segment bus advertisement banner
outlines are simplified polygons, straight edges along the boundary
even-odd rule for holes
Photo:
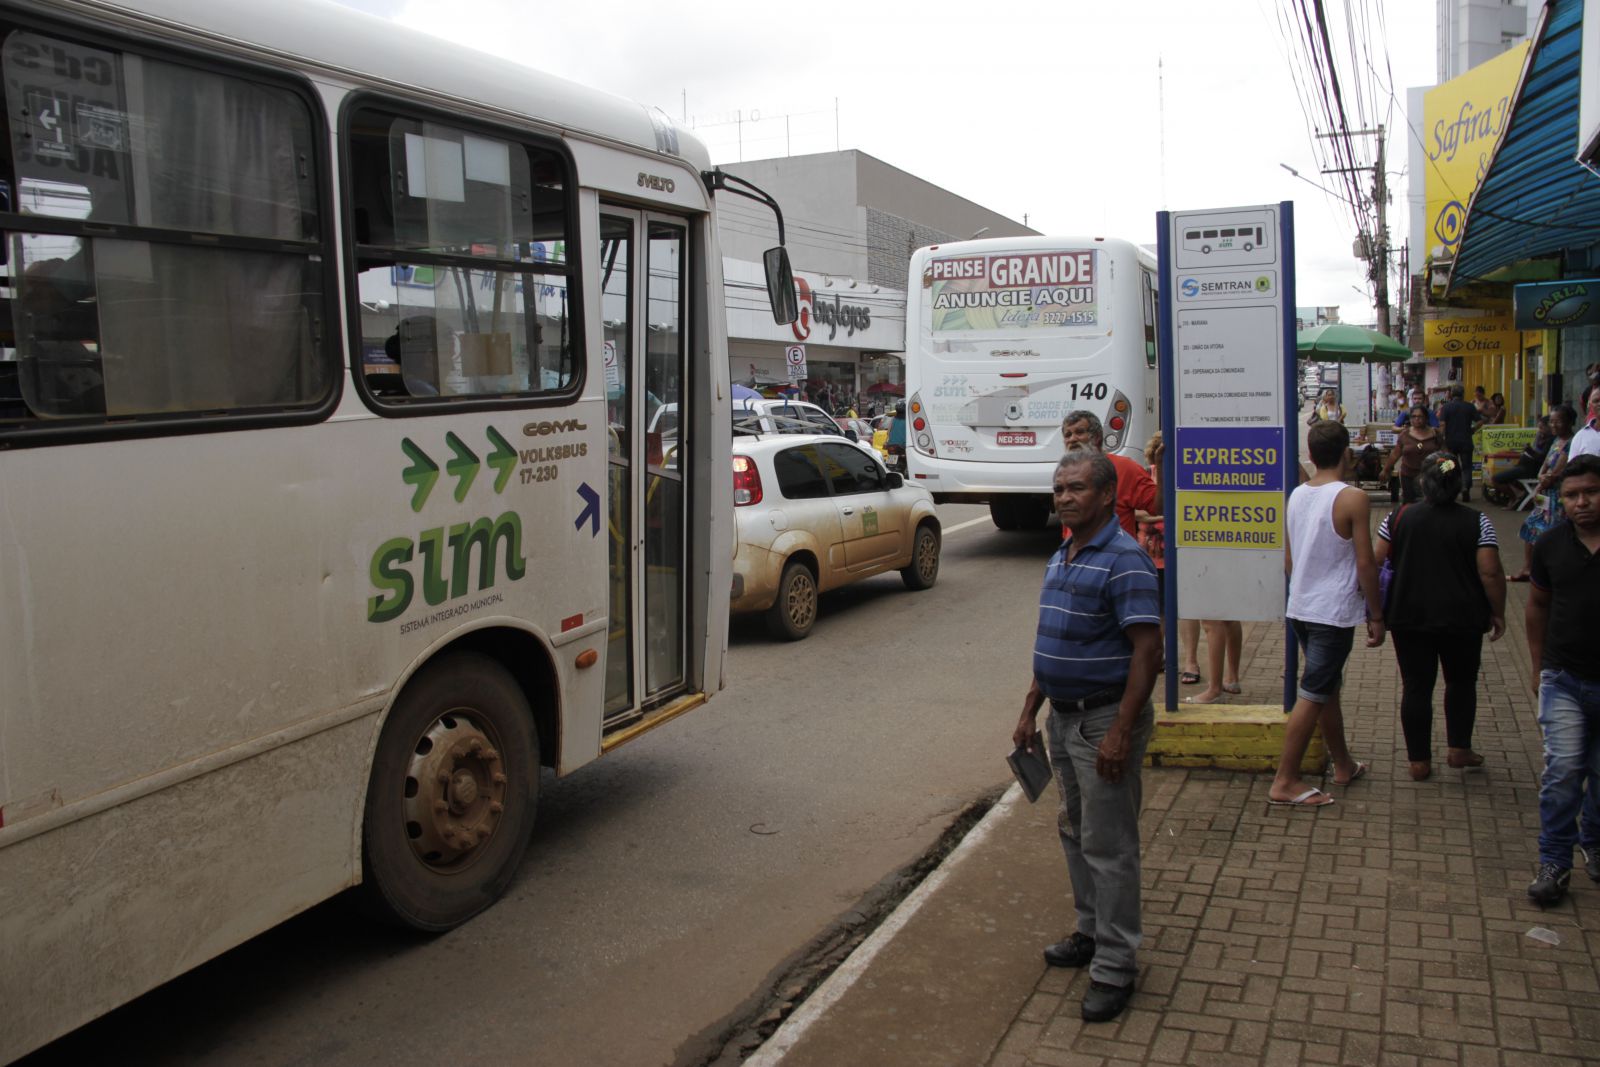
[[[1177,617],[1266,622],[1283,620],[1286,589],[1284,570],[1286,494],[1297,484],[1298,387],[1294,341],[1294,276],[1292,203],[1159,213],[1161,404],[1163,428],[1169,443],[1165,488],[1168,657],[1175,662]],[[1169,678],[1167,706],[1176,704],[1176,680]]]
[[[1042,252],[986,253],[931,258],[923,275],[933,332],[984,331],[1098,325],[1097,252],[1090,248]]]

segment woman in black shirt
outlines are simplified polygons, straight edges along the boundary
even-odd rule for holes
[[[1423,500],[1395,511],[1380,523],[1375,553],[1380,564],[1392,557],[1393,574],[1385,602],[1385,621],[1393,640],[1402,679],[1401,719],[1412,779],[1420,781],[1431,776],[1432,694],[1442,665],[1445,683],[1445,712],[1449,767],[1479,767],[1485,760],[1470,748],[1476,709],[1476,688],[1483,633],[1488,631],[1492,642],[1504,634],[1505,581],[1494,527],[1484,514],[1458,503],[1464,476],[1461,461],[1449,452],[1427,457],[1416,480]]]

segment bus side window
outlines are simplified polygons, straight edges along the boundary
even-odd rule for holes
[[[326,402],[335,383],[324,338],[322,264],[328,258],[320,237],[316,122],[305,96],[259,80],[108,49],[1,24],[0,66],[4,75],[4,187],[17,215],[48,220],[48,227],[14,226],[5,236],[11,324],[0,359],[0,434],[67,422],[92,426],[118,416],[171,416],[311,408]]]
[[[361,370],[367,393],[380,405],[421,400],[570,394],[581,378],[575,301],[569,300],[569,281],[576,269],[567,197],[570,181],[563,157],[553,149],[507,134],[374,104],[352,110],[347,129],[351,167],[353,236],[357,251]]]

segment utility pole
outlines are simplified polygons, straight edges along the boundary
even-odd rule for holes
[[[1386,218],[1388,191],[1385,167],[1385,127],[1381,124],[1375,129],[1318,134],[1318,139],[1375,135],[1377,142],[1371,194],[1375,209],[1375,234],[1360,234],[1363,258],[1367,260],[1370,280],[1374,287],[1374,298],[1378,330],[1387,336],[1392,336],[1388,283],[1390,250]],[[1321,172],[1327,174],[1365,171],[1363,167],[1350,168],[1327,168]]]

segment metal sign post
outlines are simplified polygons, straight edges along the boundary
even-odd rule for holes
[[[1176,710],[1178,691],[1177,617],[1239,621],[1283,621],[1286,590],[1284,513],[1288,495],[1299,482],[1292,203],[1159,214],[1161,420],[1166,446],[1163,471],[1167,645],[1166,710]],[[1293,704],[1296,655],[1286,620],[1285,708]]]

